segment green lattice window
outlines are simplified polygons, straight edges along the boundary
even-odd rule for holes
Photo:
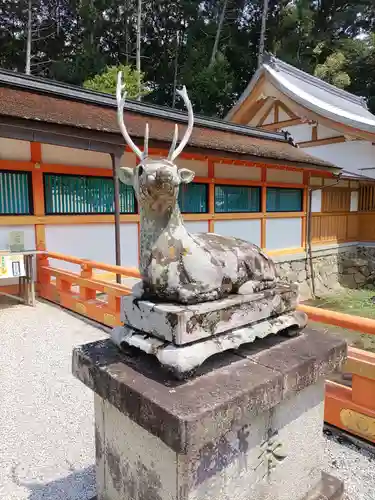
[[[261,208],[260,205],[260,188],[256,187],[225,185],[215,185],[215,212],[222,213],[238,212],[236,213],[244,212],[259,212]]]
[[[267,201],[266,206],[267,208],[267,212],[297,212],[302,211],[303,201],[303,189],[280,188],[267,188]]]
[[[31,174],[26,172],[0,171],[0,215],[28,215],[33,213],[32,202]]]
[[[45,208],[46,214],[110,214],[114,213],[114,185],[113,178],[103,177],[66,175],[44,174],[45,203]],[[121,213],[135,213],[136,206],[133,188],[120,182],[120,209]]]
[[[187,184],[181,184],[179,192],[179,205],[181,212],[186,213],[207,213],[208,209],[208,185],[200,183],[191,183]]]

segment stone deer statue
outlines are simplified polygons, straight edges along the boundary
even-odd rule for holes
[[[194,118],[192,106],[185,87],[177,92],[183,99],[188,111],[188,126],[180,143],[177,148],[178,128],[176,124],[171,147],[167,158],[155,159],[148,158],[148,123],[146,127],[143,153],[134,143],[128,133],[123,116],[126,93],[122,84],[122,76],[119,72],[117,84],[118,123],[124,139],[140,160],[136,168],[121,168],[119,174],[120,180],[124,183],[133,186],[138,201],[140,212],[140,269],[142,281],[133,288],[134,297],[148,300],[192,304],[224,298],[230,294],[258,292],[275,286],[277,282],[275,266],[272,260],[255,245],[242,240],[210,233],[191,234],[185,228],[178,204],[179,184],[184,183],[191,183],[195,173],[185,168],[178,169],[174,162],[188,142],[193,129]]]

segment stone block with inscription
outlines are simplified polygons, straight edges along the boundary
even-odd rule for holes
[[[97,500],[267,500],[340,499],[343,491],[343,484],[322,472],[323,456],[322,428],[323,424],[324,378],[341,367],[346,355],[345,341],[305,327],[304,332],[293,338],[272,335],[210,360],[203,364],[196,375],[188,380],[178,380],[162,370],[155,359],[142,353],[122,353],[110,340],[96,342],[74,349],[73,369],[74,375],[95,392],[95,421]]]

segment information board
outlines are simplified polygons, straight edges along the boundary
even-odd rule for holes
[[[25,276],[25,272],[24,259],[22,255],[0,255],[0,278],[15,278]]]

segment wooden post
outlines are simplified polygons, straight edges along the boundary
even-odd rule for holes
[[[119,183],[118,170],[120,167],[120,161],[121,155],[118,153],[112,153],[111,156],[113,172],[114,190],[115,221],[115,261],[116,265],[121,266],[121,254],[120,231],[120,210],[119,187]],[[121,284],[121,275],[116,273],[116,282]]]

